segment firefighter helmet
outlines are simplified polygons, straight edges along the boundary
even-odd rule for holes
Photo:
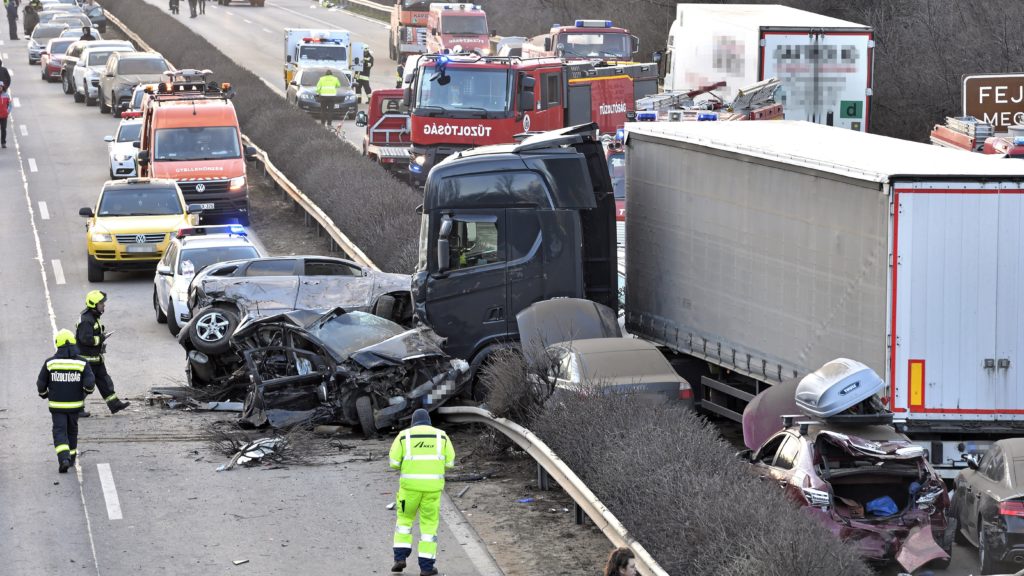
[[[55,344],[58,349],[66,345],[75,345],[77,342],[74,333],[67,329],[60,329],[55,336]]]
[[[86,294],[86,304],[87,308],[92,309],[96,308],[96,306],[107,299],[106,293],[99,290],[93,290]]]

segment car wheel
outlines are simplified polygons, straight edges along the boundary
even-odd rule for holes
[[[113,93],[111,95],[111,101],[110,112],[113,118],[118,119],[120,118],[120,113],[117,105],[117,101]]]
[[[79,103],[83,103],[85,100],[84,95],[77,92],[76,87],[72,83],[72,91],[74,102]]]
[[[97,263],[93,257],[89,257],[87,267],[87,277],[89,282],[97,282],[95,283],[103,282],[105,273],[103,268]]]
[[[158,295],[155,287],[154,287],[152,300],[155,313],[156,317],[156,323],[161,324],[167,323],[168,319],[166,314],[160,309],[158,302]]]
[[[177,315],[174,308],[173,301],[169,300],[166,314],[166,321],[170,334],[176,337],[181,332],[181,327],[178,321]]]
[[[998,574],[1002,572],[1002,563],[996,560],[989,551],[986,542],[988,536],[986,527],[980,517],[978,521],[979,529],[978,537],[980,564],[980,574],[987,575]]]
[[[229,350],[229,338],[239,323],[239,317],[236,311],[224,306],[211,306],[199,312],[189,326],[189,338],[198,351],[211,355],[219,355]]]
[[[99,106],[99,112],[102,114],[109,114],[112,108],[107,106],[101,94],[97,98]]]
[[[356,402],[356,410],[363,434],[368,439],[377,437],[377,431],[375,423],[372,404],[369,396],[360,396]]]
[[[389,320],[393,319],[394,310],[396,302],[394,297],[389,295],[383,295],[378,297],[377,301],[373,305],[372,313],[382,318]]]
[[[71,94],[72,92],[70,83],[67,74],[61,72],[61,81],[64,94]]]
[[[94,106],[98,103],[99,98],[91,98],[86,95],[83,95],[84,100],[85,104],[87,107]]]

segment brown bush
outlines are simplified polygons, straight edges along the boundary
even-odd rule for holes
[[[734,451],[705,419],[677,405],[655,406],[631,396],[568,395],[548,404],[532,428],[583,480],[670,574],[693,576],[868,576],[872,573],[855,552],[798,509],[774,483],[763,483],[753,474],[749,465],[734,457]]]
[[[392,177],[381,167],[323,128],[309,115],[290,106],[254,74],[233,61],[173,17],[157,7],[134,0],[105,0],[103,6],[179,68],[212,69],[218,81],[231,82],[237,93],[234,101],[243,132],[268,153],[274,164],[325,212],[350,239],[384,270],[409,273],[415,267],[419,218],[414,208],[423,201],[420,193]]]

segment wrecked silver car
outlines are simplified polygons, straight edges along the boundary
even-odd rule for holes
[[[187,302],[191,319],[187,331],[196,349],[208,354],[220,354],[229,348],[227,340],[244,316],[251,315],[262,316],[299,309],[313,310],[341,307],[348,311],[366,311],[404,325],[411,319],[411,280],[409,275],[379,272],[344,259],[314,256],[291,256],[238,260],[213,264],[200,271],[190,283]]]
[[[230,350],[220,355],[209,355],[195,348],[187,336],[178,339],[188,352],[188,373],[191,386],[211,391],[220,398],[245,397],[241,419],[251,425],[281,427],[301,422],[358,425],[369,436],[409,418],[416,408],[435,409],[460,392],[468,380],[469,364],[447,356],[441,348],[439,338],[427,328],[407,330],[395,323],[372,314],[335,308],[329,311],[298,310],[265,317],[246,317],[229,338]]]
[[[864,559],[876,563],[895,561],[911,572],[929,563],[935,568],[949,565],[954,526],[946,515],[950,504],[943,480],[928,461],[926,452],[892,427],[892,414],[885,411],[876,395],[885,384],[870,368],[856,361],[838,358],[801,380],[778,384],[755,397],[743,414],[744,440],[749,449],[741,454],[764,480],[778,483],[797,502],[839,538],[856,547]]]

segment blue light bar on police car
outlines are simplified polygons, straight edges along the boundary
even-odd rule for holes
[[[586,28],[610,28],[613,26],[613,22],[610,20],[592,20],[583,19],[575,21],[575,27]]]

